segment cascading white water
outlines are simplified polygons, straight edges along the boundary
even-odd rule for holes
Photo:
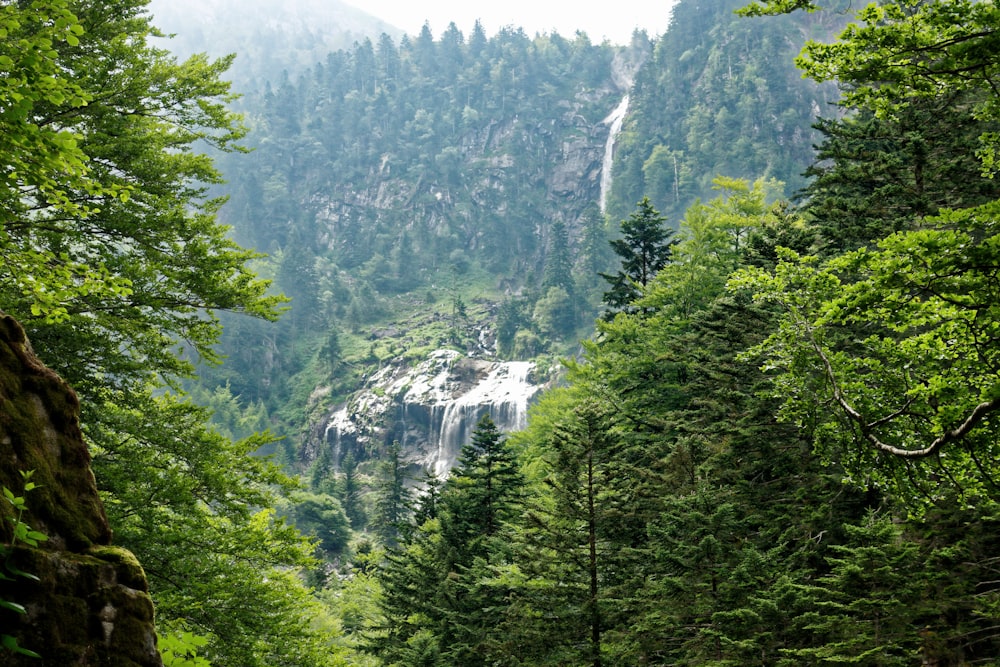
[[[615,141],[622,127],[629,103],[629,95],[626,94],[620,103],[601,123],[610,125],[608,137],[606,141],[601,173],[599,206],[602,214],[606,212],[606,203],[612,180],[611,174],[613,162]]]
[[[463,359],[455,350],[437,350],[415,368],[386,368],[370,378],[368,388],[356,395],[349,404],[342,406],[328,417],[324,429],[323,445],[330,448],[335,467],[344,453],[353,448],[369,448],[390,439],[398,440],[408,461],[443,477],[447,475],[482,414],[488,413],[502,433],[526,428],[528,404],[541,388],[529,379],[535,365],[530,362],[491,362]]]
[[[504,362],[496,365],[486,377],[469,391],[446,405],[438,437],[437,455],[434,464],[434,473],[440,477],[447,475],[457,458],[464,443],[468,441],[474,426],[483,413],[488,412],[500,431],[506,432],[523,429],[527,423],[527,411],[529,400],[538,391],[527,379],[533,367],[531,362]]]

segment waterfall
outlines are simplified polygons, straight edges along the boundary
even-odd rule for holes
[[[464,444],[470,440],[473,428],[483,413],[488,413],[500,431],[507,432],[523,429],[526,425],[528,403],[538,389],[527,381],[533,366],[531,362],[506,362],[497,364],[486,377],[468,392],[460,396],[446,405],[439,432],[436,458],[433,470],[438,477],[445,477],[454,464]]]
[[[351,432],[353,426],[350,422],[350,412],[345,408],[334,413],[329,420],[324,431],[323,441],[332,449],[331,458],[331,471],[338,471],[340,467],[340,461],[343,454],[342,439],[343,434]]]
[[[367,388],[356,394],[351,401],[330,413],[322,429],[322,445],[330,448],[335,466],[348,450],[371,450],[398,439],[408,463],[431,471],[440,477],[446,476],[457,459],[463,445],[470,441],[475,425],[483,413],[488,413],[502,433],[526,428],[528,404],[541,388],[530,381],[534,363],[521,361],[501,362],[464,358],[455,350],[437,350],[415,367],[402,365],[387,367],[369,379]]]
[[[612,179],[611,173],[613,161],[615,140],[622,127],[629,103],[629,95],[626,94],[620,103],[601,123],[610,125],[609,133],[606,142],[601,172],[600,187],[600,210],[602,214],[606,212],[606,202]]]

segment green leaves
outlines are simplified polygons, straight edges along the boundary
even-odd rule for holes
[[[3,557],[3,567],[0,571],[0,581],[13,581],[16,577],[36,581],[40,579],[36,575],[21,570],[12,563],[12,557],[15,545],[20,544],[30,547],[38,547],[40,542],[48,540],[47,535],[32,529],[22,518],[27,509],[24,495],[19,496],[5,486],[2,489],[4,498],[14,508],[14,516],[8,518],[14,526],[10,545],[0,544],[0,557]],[[41,658],[39,654],[19,645],[17,638],[11,635],[0,633],[0,646],[14,653],[34,658]],[[0,607],[22,615],[27,615],[27,609],[17,602],[0,598]],[[30,481],[34,471],[20,470],[20,475],[24,481],[23,494],[27,494],[39,486]]]
[[[5,649],[21,655],[33,658],[41,658],[42,656],[38,653],[25,648],[19,645],[17,639],[9,635],[4,634],[0,636],[0,644]]]
[[[985,418],[1000,406],[994,394],[1000,372],[1000,360],[995,343],[1000,333],[998,278],[1000,249],[995,228],[1000,224],[1000,202],[974,208],[948,212],[925,221],[925,228],[884,238],[874,250],[862,249],[822,263],[786,252],[773,274],[757,270],[743,270],[729,283],[732,289],[752,288],[758,300],[778,303],[784,311],[777,331],[750,353],[762,355],[766,368],[778,372],[776,395],[781,397],[784,417],[800,422],[807,415],[815,416],[815,405],[832,403],[835,409],[823,419],[826,424],[816,448],[844,464],[857,480],[873,478],[908,497],[960,492],[972,496],[987,492],[1000,472],[990,462],[996,458],[994,426]],[[905,464],[929,470],[907,483],[896,476],[897,458],[928,460]],[[926,481],[930,470],[946,469],[948,476],[934,484]]]
[[[181,630],[170,633],[162,633],[158,635],[158,647],[165,667],[210,667],[209,661],[198,655],[198,651],[208,644],[208,638],[188,631]]]
[[[814,11],[818,9],[818,5],[810,0],[755,0],[751,4],[739,9],[738,13],[743,16],[759,16],[789,13],[796,10],[803,9],[809,11]]]
[[[974,115],[981,120],[1000,119],[1000,99],[992,88],[1000,67],[992,55],[1000,45],[1000,9],[994,3],[963,0],[924,2],[917,0],[896,0],[892,2],[869,4],[856,12],[856,22],[848,25],[835,43],[808,42],[796,63],[806,74],[818,81],[836,80],[842,83],[845,106],[870,110],[880,117],[893,118],[920,98],[942,99],[949,96],[969,94]],[[815,9],[815,4],[801,0],[772,0],[762,4],[756,3],[742,10],[747,14],[784,13],[802,8]],[[979,152],[984,173],[994,173],[998,138],[995,132],[983,132]]]
[[[118,540],[143,558],[158,608],[172,618],[188,620],[194,633],[210,638],[203,652],[217,665],[330,664],[305,620],[313,601],[295,573],[311,564],[312,545],[271,514],[276,491],[292,485],[274,466],[253,455],[271,436],[253,435],[234,442],[205,426],[211,415],[168,390],[193,373],[196,360],[215,361],[220,326],[215,313],[221,309],[273,320],[282,301],[247,265],[260,255],[237,246],[215,216],[223,202],[207,197],[207,188],[222,179],[201,146],[235,151],[245,130],[227,105],[233,98],[221,76],[231,60],[196,56],[182,63],[146,42],[152,31],[143,1],[79,2],[39,0],[0,5],[0,246],[0,297],[5,311],[22,321],[38,355],[72,385],[81,398],[81,423],[94,455],[95,474]],[[16,536],[31,545],[44,537],[24,526]]]

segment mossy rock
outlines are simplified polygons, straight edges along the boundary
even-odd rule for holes
[[[90,455],[82,436],[79,423],[79,404],[75,393],[59,376],[43,365],[33,353],[22,328],[13,318],[0,313],[0,402],[3,406],[0,416],[0,484],[20,496],[24,490],[21,472],[34,471],[31,480],[37,486],[25,498],[30,514],[24,518],[34,528],[48,535],[47,549],[83,550],[93,545],[110,544],[111,533],[90,466]],[[0,540],[10,542],[13,511],[7,502],[0,509]]]
[[[5,632],[16,637],[20,645],[42,655],[42,660],[8,654],[2,654],[3,665],[97,665],[119,667],[158,667],[161,662],[156,646],[153,606],[141,567],[130,552],[120,549],[107,550],[98,555],[45,551],[29,548],[19,548],[14,551],[13,560],[19,569],[38,577],[38,582],[21,576],[4,587],[4,596],[17,601],[28,612],[22,616],[5,610],[0,616]]]
[[[111,533],[90,466],[90,458],[79,424],[79,405],[73,389],[36,358],[18,322],[0,312],[0,454],[0,483],[16,496],[23,496],[27,512],[18,518],[11,503],[0,501],[0,545],[9,558],[2,558],[9,580],[0,581],[0,599],[23,606],[24,614],[0,606],[0,634],[15,638],[19,646],[42,655],[40,659],[0,649],[0,663],[6,667],[34,666],[163,667],[156,643],[153,606],[145,573],[133,553],[110,545]],[[48,538],[34,547],[22,541],[11,545],[17,518]],[[30,470],[34,488],[25,493],[22,473]]]

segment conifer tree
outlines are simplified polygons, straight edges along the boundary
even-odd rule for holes
[[[368,631],[364,637],[363,650],[376,656],[385,665],[405,665],[422,663],[408,661],[415,658],[439,660],[445,615],[442,597],[442,585],[448,575],[441,545],[440,520],[430,518],[407,533],[396,548],[388,549],[376,575],[381,591],[379,602],[381,621]]]
[[[346,514],[350,521],[353,528],[358,529],[363,525],[366,519],[361,501],[361,491],[357,474],[357,462],[352,452],[348,452],[343,458],[340,464],[341,470],[339,477],[340,500]]]
[[[410,492],[406,485],[405,464],[401,457],[401,448],[398,441],[394,441],[379,466],[379,478],[377,482],[373,521],[376,533],[388,549],[395,548],[408,515],[410,504]]]
[[[495,423],[488,414],[484,414],[477,423],[470,442],[463,447],[456,464],[442,490],[440,501],[443,541],[453,555],[452,565],[469,565],[476,556],[489,556],[490,539],[496,537],[510,520],[518,515],[524,483],[514,455]]]
[[[520,539],[521,549],[515,561],[524,578],[514,595],[514,609],[511,614],[511,644],[508,650],[530,658],[531,664],[544,665],[571,664],[598,667],[602,664],[602,634],[606,624],[603,606],[607,604],[603,583],[607,575],[609,544],[606,537],[611,519],[604,506],[610,460],[608,409],[596,402],[584,401],[575,407],[553,430],[545,444],[548,473],[544,481],[543,494],[532,503]]]
[[[490,582],[494,567],[510,561],[509,524],[519,515],[524,482],[512,451],[487,413],[477,423],[471,442],[464,446],[458,461],[431,508],[426,502],[416,514],[425,521],[401,539],[398,549],[390,549],[379,575],[384,590],[382,604],[384,622],[370,637],[365,649],[381,657],[385,664],[410,664],[407,659],[440,660],[442,664],[475,666],[489,664],[490,647],[498,644],[497,633],[505,610],[506,591]]]
[[[491,647],[498,643],[497,633],[504,614],[508,593],[504,584],[497,585],[491,581],[493,570],[511,560],[510,541],[511,523],[520,516],[524,491],[524,481],[515,457],[506,440],[488,414],[484,414],[477,423],[470,442],[463,447],[457,463],[442,490],[440,501],[441,534],[444,559],[449,573],[442,586],[447,621],[441,641],[442,652],[452,664],[474,666],[490,664]]]
[[[573,294],[575,287],[572,275],[572,260],[566,224],[560,220],[556,220],[552,225],[550,233],[550,238],[545,261],[542,284],[542,288],[562,287],[569,295]]]
[[[636,312],[632,304],[641,296],[642,290],[667,263],[670,259],[673,231],[665,226],[666,219],[658,213],[646,196],[637,206],[637,210],[621,223],[622,238],[609,242],[621,261],[621,267],[617,274],[600,274],[612,287],[604,294],[604,301],[609,308],[605,315],[605,319],[611,319],[617,311]]]

